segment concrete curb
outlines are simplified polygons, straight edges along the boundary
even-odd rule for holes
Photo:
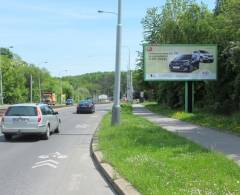
[[[90,153],[93,160],[100,173],[102,174],[109,183],[116,193],[120,195],[140,195],[140,193],[127,181],[118,174],[111,165],[110,165],[103,160],[103,155],[101,151],[99,151],[98,146],[98,137],[97,133],[99,129],[99,127],[98,127],[91,141],[90,149]]]

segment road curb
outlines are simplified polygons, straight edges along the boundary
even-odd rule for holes
[[[96,166],[99,171],[109,183],[116,193],[120,195],[140,195],[140,194],[130,183],[120,176],[117,172],[111,165],[107,163],[103,160],[103,156],[102,152],[98,149],[98,137],[97,132],[98,134],[99,127],[98,127],[93,136],[90,146],[90,153],[93,160]]]

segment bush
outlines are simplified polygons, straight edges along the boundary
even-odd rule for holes
[[[132,113],[132,108],[131,104],[123,103],[125,104],[121,104],[121,111],[125,113]]]

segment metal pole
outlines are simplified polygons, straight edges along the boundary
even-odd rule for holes
[[[62,78],[61,79],[61,94],[60,101],[62,105],[62,97],[63,91]]]
[[[41,79],[39,75],[39,102],[42,102],[41,93]]]
[[[3,106],[4,101],[3,103],[3,80],[2,76],[3,78],[2,71],[0,68],[0,78],[1,76],[0,82],[1,92],[0,90],[1,96],[1,103]]]
[[[0,85],[1,89],[0,88],[1,102],[2,106],[3,104],[3,85],[2,72],[1,67],[0,68],[0,77],[1,77],[0,81]],[[1,53],[0,54],[0,58],[1,58]],[[1,66],[1,62],[0,65]],[[0,51],[1,52],[1,49]],[[0,60],[1,60],[2,59],[0,59]]]
[[[195,96],[195,91],[194,82],[192,82],[192,112],[194,112],[194,103],[195,99],[194,94]]]
[[[32,104],[32,75],[30,75],[30,101]]]
[[[185,112],[188,112],[188,81],[185,81]]]
[[[121,0],[118,0],[118,16],[117,31],[116,48],[116,52],[115,71],[115,83],[114,98],[114,102],[112,110],[112,125],[115,125],[120,124],[120,90],[121,74],[120,70],[121,60],[121,53],[122,35],[122,23],[121,25],[122,19],[122,4]]]
[[[128,59],[127,74],[127,101],[130,102],[130,49],[128,46]]]
[[[185,81],[185,112],[192,113],[193,111],[194,93],[194,89],[193,82],[191,81]]]
[[[132,73],[132,72],[130,68],[130,98],[131,104],[133,101],[133,86]]]

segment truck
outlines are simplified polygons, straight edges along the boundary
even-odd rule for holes
[[[51,92],[43,92],[42,95],[42,102],[49,105],[55,105],[56,103],[56,97],[55,93]]]

